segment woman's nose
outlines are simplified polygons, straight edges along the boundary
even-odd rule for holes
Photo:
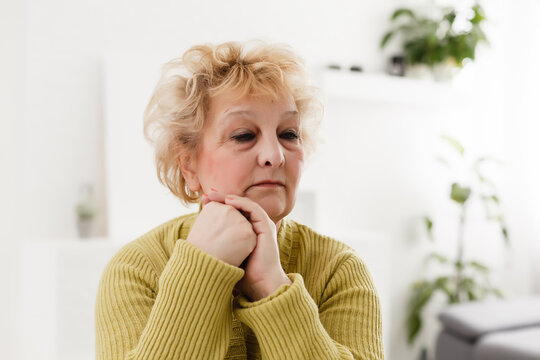
[[[260,166],[267,167],[281,167],[284,163],[284,156],[282,146],[276,136],[271,139],[262,139],[258,156],[258,162]]]

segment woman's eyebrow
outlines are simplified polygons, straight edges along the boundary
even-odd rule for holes
[[[295,110],[290,110],[292,111],[287,111],[283,113],[282,117],[284,118],[286,117],[290,117],[295,116],[299,114],[299,112]]]

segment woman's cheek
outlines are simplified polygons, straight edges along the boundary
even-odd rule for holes
[[[303,148],[297,149],[294,154],[295,154],[295,160],[299,165],[300,169],[303,166],[305,153]]]
[[[222,190],[229,193],[243,196],[246,189],[249,185],[247,181],[251,178],[252,170],[249,166],[248,159],[238,155],[224,158],[216,165],[215,180],[221,183]]]
[[[304,150],[302,149],[303,150],[299,151],[297,158],[296,166],[296,170],[297,174],[296,173],[297,181],[298,183],[302,174],[304,166]]]

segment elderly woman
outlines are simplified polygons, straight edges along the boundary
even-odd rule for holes
[[[172,219],[123,247],[106,266],[98,290],[96,309],[97,359],[383,359],[381,312],[377,293],[365,264],[349,246],[287,218],[293,207],[306,153],[312,148],[318,104],[312,88],[308,85],[303,62],[286,46],[257,42],[197,46],[190,48],[181,59],[168,62],[145,113],[145,133],[155,146],[158,178],[184,203],[200,203],[198,212]]]

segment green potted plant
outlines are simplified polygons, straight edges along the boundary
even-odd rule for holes
[[[81,186],[80,193],[80,199],[75,206],[75,210],[77,218],[77,226],[78,236],[81,238],[87,238],[91,236],[92,228],[94,219],[97,214],[97,209],[94,205],[92,196],[93,192],[93,187],[89,184],[85,184]]]
[[[407,315],[407,340],[411,346],[423,327],[423,311],[426,306],[433,298],[436,293],[440,293],[448,304],[480,300],[490,296],[503,297],[502,292],[491,285],[489,277],[490,269],[479,261],[464,258],[465,239],[463,234],[467,218],[467,207],[472,196],[478,196],[483,202],[488,221],[497,221],[501,236],[507,246],[509,246],[509,236],[506,224],[501,209],[501,205],[496,186],[486,175],[482,170],[482,165],[488,162],[502,163],[493,157],[482,157],[469,159],[464,147],[454,138],[447,136],[442,136],[443,140],[457,152],[457,158],[464,163],[470,172],[472,183],[468,184],[453,182],[449,190],[449,199],[460,208],[456,246],[456,256],[452,257],[436,252],[429,253],[426,258],[427,262],[435,261],[442,269],[438,276],[420,280],[412,284]],[[423,220],[428,237],[431,241],[435,241],[433,230],[434,223],[430,216],[425,216]],[[436,160],[451,169],[451,163],[446,159],[441,157]],[[424,354],[427,349],[423,349]]]
[[[386,47],[390,40],[396,37],[401,37],[401,50],[406,61],[407,72],[411,74],[411,69],[418,68],[420,64],[426,66],[433,74],[436,80],[445,80],[451,77],[452,71],[463,67],[467,60],[475,60],[477,45],[482,42],[487,43],[487,38],[481,27],[486,18],[481,4],[477,3],[469,9],[435,8],[436,16],[425,16],[409,8],[400,8],[394,11],[390,19],[393,24],[392,28],[384,34],[380,44],[381,48]]]

